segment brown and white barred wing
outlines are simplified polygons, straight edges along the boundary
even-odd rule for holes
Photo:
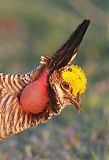
[[[32,122],[32,114],[25,113],[19,103],[19,95],[21,91],[24,87],[35,79],[39,76],[43,69],[40,67],[41,68],[37,68],[33,71],[27,74],[23,75],[12,75],[0,74],[0,139],[6,138],[7,136],[15,134],[24,130],[30,127]]]

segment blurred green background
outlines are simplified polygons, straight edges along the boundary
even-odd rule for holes
[[[11,73],[24,73],[29,71],[39,64],[40,56],[43,55],[50,55],[56,51],[67,39],[72,32],[81,21],[86,18],[91,19],[91,23],[80,47],[78,55],[73,64],[81,65],[86,73],[88,80],[87,92],[83,96],[82,98],[84,109],[82,113],[78,114],[73,107],[66,107],[59,116],[55,117],[46,124],[42,124],[35,128],[30,129],[17,135],[0,142],[0,160],[109,160],[109,21],[108,17],[109,11],[109,5],[108,0],[81,0],[83,1],[75,0],[30,0],[1,0],[0,3],[0,72]]]

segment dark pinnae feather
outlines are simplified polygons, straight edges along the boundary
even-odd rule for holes
[[[76,29],[71,35],[67,41],[60,49],[56,51],[50,59],[49,63],[48,64],[47,68],[52,72],[55,70],[57,70],[61,68],[66,66],[69,62],[71,59],[75,54],[76,53],[79,46],[81,42],[88,27],[90,22],[90,20],[84,20]]]

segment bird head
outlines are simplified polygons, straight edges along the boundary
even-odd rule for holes
[[[73,104],[79,112],[80,111],[82,110],[81,99],[81,95],[85,92],[86,88],[87,81],[86,76],[84,72],[80,67],[72,65],[72,61],[73,61],[77,54],[77,51],[80,44],[87,29],[90,22],[90,20],[84,20],[77,28],[74,33],[73,33],[65,44],[49,59],[48,67],[49,73],[48,80],[49,86],[48,88],[50,101],[53,107],[52,107],[55,112],[58,113],[59,113],[60,110],[64,108],[65,105],[69,104]]]
[[[78,111],[81,111],[82,107],[81,102],[81,94],[83,94],[85,92],[86,88],[87,80],[84,72],[81,68],[77,66],[72,65],[70,66],[64,67],[58,70],[53,72],[50,76],[49,79],[50,84],[54,92],[56,102],[59,106],[62,109],[65,105],[72,104],[76,107]]]

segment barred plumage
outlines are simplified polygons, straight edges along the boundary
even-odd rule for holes
[[[22,108],[19,103],[19,94],[24,87],[29,83],[36,79],[40,74],[43,70],[43,66],[38,68],[37,68],[31,72],[23,75],[3,74],[2,72],[0,75],[0,139],[6,138],[7,136],[15,134],[24,130],[34,125],[38,125],[36,124],[40,123],[40,118],[35,120],[35,116],[33,119],[33,116],[30,112],[29,114],[24,112],[22,109]]]

